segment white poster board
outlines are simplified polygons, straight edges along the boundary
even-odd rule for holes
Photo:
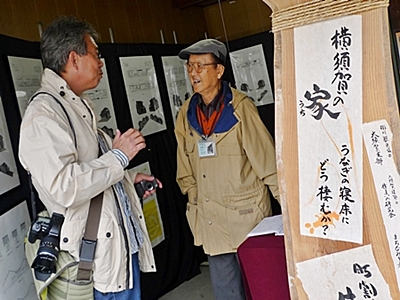
[[[0,300],[14,299],[37,300],[36,292],[31,269],[25,256],[24,245],[24,238],[31,223],[28,212],[26,201],[25,201],[4,214],[0,218],[0,232],[1,236],[0,257]]]
[[[143,200],[143,211],[146,222],[146,225],[153,248],[160,243],[165,239],[163,224],[160,212],[156,192],[154,194],[147,198]],[[145,174],[149,175],[153,174],[151,172],[149,163],[147,162],[133,168],[134,171]]]
[[[361,15],[354,15],[294,28],[295,56],[295,66],[297,110],[298,149],[299,175],[300,231],[302,235],[311,236],[328,239],[362,243],[362,181],[362,109],[362,48]]]
[[[133,123],[135,128],[142,132],[144,136],[167,129],[166,128],[164,113],[161,99],[153,60],[151,56],[142,56],[138,57],[121,57],[120,62],[122,71]]]
[[[22,58],[20,57],[8,56],[9,63],[13,82],[20,111],[21,116],[23,116],[29,101],[30,97],[40,88],[43,71],[42,63],[40,59]]]
[[[235,51],[230,52],[230,58],[235,79],[237,89],[243,92],[249,96],[257,106],[273,103],[273,95],[266,62],[262,45],[258,45]]]
[[[177,116],[184,101],[186,101],[191,95],[193,91],[189,76],[184,64],[185,64],[185,60],[183,60],[176,56],[171,56],[167,57],[162,57],[162,60],[167,87],[169,98],[173,121],[175,126]]]
[[[117,126],[116,118],[112,100],[108,77],[105,61],[102,57],[101,59],[103,63],[102,71],[104,75],[96,88],[88,90],[85,93],[95,104],[94,110],[97,116],[98,123],[98,127],[105,131],[107,133],[113,138],[114,138],[116,132]]]
[[[3,107],[3,102],[0,96],[0,195],[12,189],[20,184],[19,176],[17,171],[16,162],[14,157],[13,150],[11,144],[9,133]]]

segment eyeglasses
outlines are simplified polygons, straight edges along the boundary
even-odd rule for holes
[[[101,56],[102,58],[101,53],[100,51],[96,52],[92,52],[88,51],[86,52],[89,53],[93,55],[93,56],[99,60],[101,60]]]
[[[185,65],[188,72],[192,72],[194,68],[197,73],[198,73],[202,72],[205,66],[212,65],[216,65],[219,63],[209,63],[191,62],[186,62]]]

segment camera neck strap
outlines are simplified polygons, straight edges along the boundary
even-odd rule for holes
[[[92,272],[93,267],[93,263],[97,242],[97,237],[102,206],[103,200],[103,191],[100,194],[91,199],[85,231],[84,236],[82,242],[80,253],[80,260],[78,266],[77,280],[90,280]]]
[[[53,94],[46,92],[38,92],[31,97],[28,103],[28,105],[39,95],[44,94],[50,96],[54,99],[56,103],[58,103],[65,114],[73,134],[75,148],[77,148],[77,140],[75,130],[70,118],[64,106]],[[37,217],[36,200],[35,190],[32,183],[31,173],[28,170],[27,174],[28,172],[29,185],[31,193],[31,202],[32,214],[32,218],[34,221]]]

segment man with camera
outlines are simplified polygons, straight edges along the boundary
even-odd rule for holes
[[[80,261],[83,238],[91,199],[100,194],[103,198],[98,227],[97,238],[88,247],[92,249],[93,261],[92,277],[94,286],[94,299],[133,299],[140,300],[140,271],[149,272],[156,272],[151,243],[149,239],[141,206],[134,185],[144,180],[152,181],[154,186],[162,188],[161,183],[152,176],[125,170],[131,160],[146,146],[144,138],[140,132],[132,128],[123,133],[118,130],[113,140],[105,133],[97,128],[95,114],[91,107],[93,103],[83,95],[85,91],[96,87],[102,77],[102,63],[96,42],[98,35],[91,25],[71,17],[59,17],[49,25],[43,33],[41,43],[41,52],[43,64],[45,68],[40,89],[29,104],[22,121],[20,135],[19,157],[22,165],[31,175],[32,181],[49,215],[58,216],[56,227],[60,227],[58,239],[60,251],[67,251],[76,261]],[[155,188],[143,192],[144,199],[155,192]],[[52,217],[48,234],[52,234]],[[38,226],[45,225],[39,221]],[[60,220],[60,214],[65,219]]]

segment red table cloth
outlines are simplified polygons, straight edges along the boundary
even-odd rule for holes
[[[237,252],[242,272],[246,293],[247,300],[290,300],[290,295],[289,290],[284,243],[284,236],[262,235],[247,238],[239,247]]]

